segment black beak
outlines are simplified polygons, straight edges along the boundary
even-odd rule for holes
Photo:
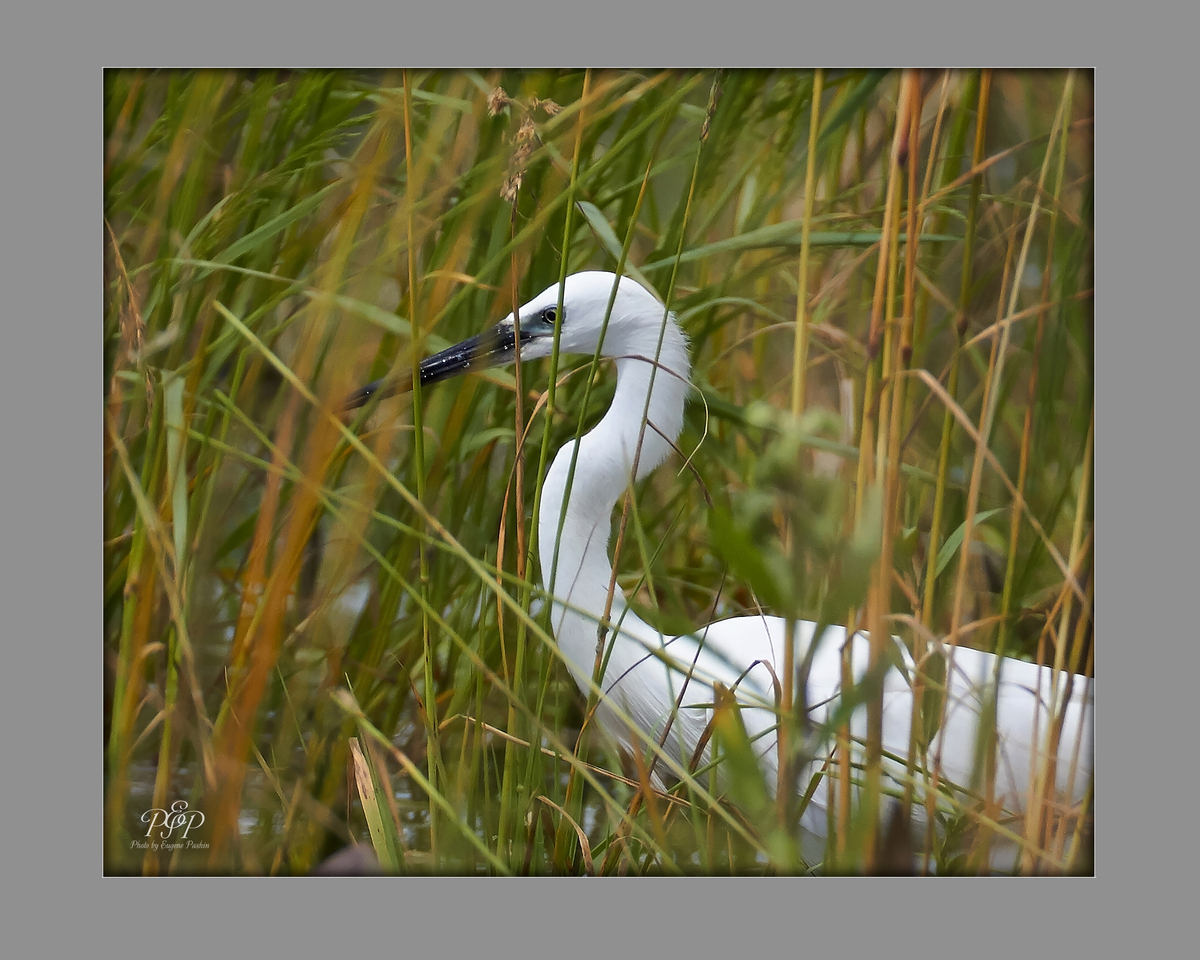
[[[355,391],[348,395],[344,403],[344,409],[348,411],[363,407],[377,392],[383,397],[388,397],[401,392],[407,392],[411,387],[411,378],[389,382],[384,379],[376,380]]]
[[[465,340],[422,361],[419,368],[420,384],[426,387],[474,369],[484,369],[513,362],[516,356],[514,332],[512,325],[501,323],[482,334]],[[359,389],[347,397],[345,405],[348,410],[363,406],[377,394],[386,397],[411,390],[411,376],[390,380],[377,380]],[[534,338],[534,334],[522,329],[521,340],[523,344]]]

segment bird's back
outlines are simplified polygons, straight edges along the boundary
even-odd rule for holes
[[[713,684],[717,682],[736,692],[744,723],[771,790],[775,790],[778,765],[776,681],[781,682],[787,625],[783,618],[762,616],[718,620],[692,636],[666,637],[627,613],[602,686],[615,704],[645,732],[659,738],[671,712],[663,703],[680,703],[664,746],[686,768],[712,716]],[[1077,804],[1086,791],[1092,767],[1092,692],[1090,679],[1060,673],[1056,692],[1053,670],[1004,657],[996,702],[997,757],[994,796],[1006,816],[1017,817],[1026,807],[1031,784],[1039,776],[1052,717],[1052,694],[1067,702],[1055,748],[1059,754],[1051,767],[1057,795]],[[996,656],[961,646],[953,651],[944,719],[927,747],[927,765],[938,770],[940,810],[952,814],[964,810],[965,790],[980,778],[978,725],[995,678]],[[829,727],[840,719],[842,658],[847,633],[839,626],[826,627],[814,649],[815,624],[803,620],[796,623],[797,665],[811,651],[805,695],[813,757],[800,771],[798,790],[804,793],[813,776],[822,776],[802,817],[801,828],[820,838],[826,833],[830,793],[824,771],[832,768],[834,730]],[[884,791],[898,795],[905,791],[913,709],[912,685],[915,669],[911,656],[898,638],[890,638],[882,681],[882,774]],[[860,781],[867,734],[867,700],[874,687],[869,681],[870,644],[861,632],[850,640],[851,673],[857,685],[850,717],[855,782]],[[646,749],[614,710],[601,708],[600,722],[626,749]],[[913,780],[918,822],[923,822],[925,778],[919,764]],[[935,715],[940,702],[929,700]]]

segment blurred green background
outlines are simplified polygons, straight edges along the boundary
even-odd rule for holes
[[[340,400],[358,386],[483,329],[569,271],[624,267],[666,299],[692,341],[695,387],[677,457],[639,487],[618,578],[641,616],[671,634],[754,609],[755,576],[713,541],[713,516],[765,516],[764,551],[787,529],[810,533],[791,612],[815,618],[841,575],[822,566],[858,521],[869,486],[884,496],[882,581],[866,615],[918,646],[916,624],[969,645],[1091,672],[1092,226],[1092,82],[1090,72],[723,71],[110,72],[105,73],[104,648],[107,873],[305,873],[347,843],[368,844],[388,870],[434,873],[786,873],[816,865],[776,861],[767,826],[722,799],[714,779],[636,804],[637,773],[581,727],[585,703],[546,638],[537,565],[521,558],[543,455],[599,418],[614,387],[610,372],[567,357],[551,419],[545,419],[546,362],[522,370],[525,481],[514,485],[516,386],[512,369],[475,376],[375,406],[338,428]],[[755,401],[790,410],[828,410],[794,450],[804,482],[784,490],[770,467],[782,441],[746,412]],[[187,847],[146,849],[144,812],[182,799],[206,817]],[[825,865],[851,871],[869,864],[852,822]],[[939,842],[933,852],[941,871],[971,868]],[[964,423],[989,426],[984,461]],[[890,487],[884,463],[904,464]]]

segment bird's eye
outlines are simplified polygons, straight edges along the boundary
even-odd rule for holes
[[[552,326],[555,324],[557,317],[557,308],[554,304],[545,308],[541,312],[541,317],[546,323]]]

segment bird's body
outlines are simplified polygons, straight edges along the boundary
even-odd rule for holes
[[[775,681],[783,676],[787,625],[781,617],[755,616],[719,620],[683,637],[666,637],[628,610],[618,589],[609,602],[612,568],[608,553],[614,506],[633,481],[645,477],[666,459],[681,431],[690,370],[687,341],[666,308],[635,281],[622,277],[606,328],[603,320],[616,277],[612,273],[586,272],[567,277],[558,319],[559,287],[555,284],[520,309],[521,359],[549,356],[555,321],[560,325],[561,352],[593,354],[604,330],[601,354],[616,359],[617,385],[609,410],[590,432],[560,448],[543,482],[537,526],[543,585],[553,598],[552,631],[562,655],[581,691],[590,691],[597,654],[598,626],[608,613],[597,722],[626,750],[645,752],[648,741],[658,741],[671,718],[658,769],[670,779],[686,770],[712,714],[715,682],[735,691],[744,722],[770,786],[775,787],[777,768]],[[1006,658],[1001,665],[996,724],[998,743],[994,798],[1013,815],[1023,810],[1051,722],[1053,697],[1068,698],[1053,768],[1058,794],[1074,802],[1082,798],[1091,776],[1092,686],[1089,680]],[[996,677],[997,657],[961,646],[953,651],[945,721],[928,748],[943,782],[966,785],[976,767],[977,725],[986,690]],[[910,745],[913,661],[902,643],[893,637],[895,666],[883,676],[883,777],[902,791]],[[810,660],[805,696],[811,723],[819,729],[839,703],[845,630],[825,629]],[[431,382],[475,365],[511,361],[514,324],[511,315],[488,334],[426,361]],[[802,828],[817,837],[826,834],[829,777],[822,779],[802,817]],[[864,634],[852,637],[852,671],[857,681],[867,672],[870,644]],[[813,643],[814,623],[797,623],[795,663],[801,663]],[[851,735],[860,747],[866,735],[866,707],[859,705],[851,717]],[[823,761],[819,756],[798,778],[802,791]]]

